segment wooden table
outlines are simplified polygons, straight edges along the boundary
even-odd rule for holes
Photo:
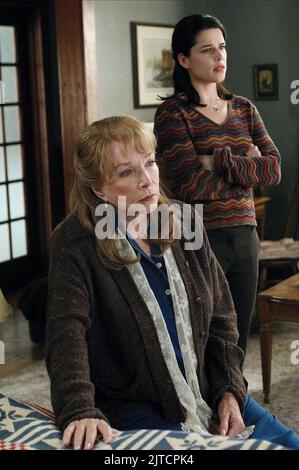
[[[271,379],[272,344],[272,336],[271,321],[286,321],[299,323],[299,273],[298,273],[268,289],[258,295],[258,306],[260,326],[260,341],[263,383],[264,403],[270,403]]]
[[[264,239],[265,231],[266,208],[266,207],[268,203],[271,199],[270,197],[254,197],[254,202],[258,227],[257,228],[259,236],[259,237],[262,241]]]

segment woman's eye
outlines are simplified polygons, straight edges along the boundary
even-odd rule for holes
[[[122,176],[126,176],[132,173],[132,170],[128,169],[124,170],[120,175],[122,178]]]
[[[210,48],[208,49],[206,49],[202,51],[204,53],[209,52],[213,53],[215,50],[216,49]],[[226,45],[221,45],[220,48],[220,50],[222,50],[226,49]]]
[[[147,162],[147,165],[151,166],[152,165],[156,163],[156,160],[150,160],[151,161]]]

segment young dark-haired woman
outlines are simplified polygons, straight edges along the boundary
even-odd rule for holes
[[[225,28],[218,19],[210,16],[194,15],[183,18],[176,26],[172,38],[172,51],[175,64],[173,76],[174,94],[160,105],[155,116],[155,133],[158,141],[157,154],[162,180],[170,190],[171,196],[189,203],[203,203],[204,222],[210,243],[226,275],[237,311],[239,336],[239,346],[246,352],[250,323],[255,301],[258,273],[258,257],[259,241],[256,229],[256,221],[253,194],[253,187],[257,185],[271,185],[280,183],[280,155],[269,135],[255,106],[246,98],[230,94],[223,84],[227,68],[226,35]]]

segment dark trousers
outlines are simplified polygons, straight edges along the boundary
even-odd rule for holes
[[[211,247],[215,254],[226,276],[232,296],[237,314],[239,337],[238,346],[246,353],[250,325],[255,303],[258,277],[258,263],[259,239],[255,227],[246,225],[242,226],[207,230],[207,233]]]
[[[285,426],[265,408],[258,404],[252,397],[248,395],[246,401],[242,416],[245,426],[255,425],[254,433],[249,438],[264,440],[281,445],[289,449],[299,450],[299,437],[290,429]],[[166,430],[172,430],[181,431],[181,425],[178,423],[171,423],[164,420],[161,414],[161,410],[158,409],[157,405],[148,405],[142,405],[139,411],[130,414],[130,416],[120,421],[111,423],[114,428],[121,430],[153,429]]]

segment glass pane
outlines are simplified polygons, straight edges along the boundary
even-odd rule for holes
[[[3,103],[13,103],[18,102],[17,76],[17,68],[14,66],[4,66],[2,67],[1,68],[1,79],[3,83],[2,87],[4,87],[3,94]]]
[[[12,246],[13,258],[16,258],[27,255],[27,243],[26,228],[26,224],[25,220],[20,220],[11,223],[11,228]]]
[[[8,180],[14,180],[23,178],[22,152],[22,148],[21,145],[10,145],[6,147],[7,164]]]
[[[6,185],[0,185],[0,221],[4,221],[8,220],[8,211],[7,198]],[[1,242],[2,244],[2,239]]]
[[[3,131],[2,116],[2,111],[0,107],[0,143],[3,143]],[[0,85],[1,87],[1,83],[0,81]]]
[[[2,182],[6,181],[5,169],[4,156],[4,152],[3,147],[0,147],[0,182]]]
[[[20,139],[20,126],[19,107],[17,106],[5,106],[4,109],[4,120],[5,138],[6,142],[12,142],[19,141]]]
[[[0,227],[0,238],[1,242],[0,247],[0,262],[3,262],[8,260],[11,259],[10,253],[9,236],[9,231],[8,224],[1,224]]]
[[[9,191],[9,201],[10,217],[11,219],[15,218],[24,217],[25,215],[24,192],[24,185],[21,181],[20,183],[12,183],[8,185]]]
[[[1,62],[11,63],[15,63],[16,61],[16,51],[15,42],[14,27],[10,26],[0,26],[0,54]]]

